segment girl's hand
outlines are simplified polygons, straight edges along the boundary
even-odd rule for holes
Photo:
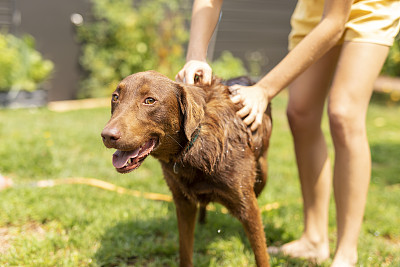
[[[189,84],[194,84],[197,82],[195,79],[196,76],[199,76],[202,84],[207,84],[207,85],[211,84],[212,76],[212,70],[211,68],[206,61],[194,60],[189,60],[184,66],[178,73],[175,78],[175,80],[181,82]]]
[[[230,87],[230,91],[236,91],[238,95],[234,95],[231,99],[234,104],[242,103],[244,107],[240,109],[237,113],[243,120],[243,121],[247,126],[251,126],[251,130],[254,131],[262,124],[263,115],[267,108],[269,101],[266,91],[266,89],[256,85],[250,86],[246,86],[234,85]]]

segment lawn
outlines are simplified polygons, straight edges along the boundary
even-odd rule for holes
[[[109,108],[100,108],[59,113],[44,109],[0,110],[0,173],[13,179],[15,187],[0,191],[0,266],[178,266],[178,239],[174,205],[169,202],[152,200],[132,194],[132,190],[170,195],[158,162],[151,157],[135,172],[125,175],[117,174],[111,164],[112,151],[105,148],[101,142],[100,133],[110,114]],[[372,177],[364,223],[359,241],[359,266],[400,266],[400,209],[400,105],[386,105],[386,99],[375,97],[369,110],[367,122],[373,161]],[[259,205],[267,208],[262,214],[268,244],[278,245],[299,237],[302,231],[302,205],[291,139],[285,115],[286,97],[284,93],[273,100],[274,127],[269,155],[269,181],[266,189],[259,198]],[[254,261],[251,249],[240,223],[217,205],[215,211],[210,211],[207,224],[196,228],[194,258],[195,266],[254,266]],[[118,192],[83,184],[62,184],[66,178],[96,178],[126,189]],[[272,257],[271,266],[310,266],[307,261],[290,259],[283,257]],[[336,238],[334,204],[331,200],[329,231],[332,255]],[[50,179],[62,183],[51,187],[35,187],[36,182]],[[327,121],[325,117],[324,128],[328,134]],[[329,266],[329,260],[321,265]]]

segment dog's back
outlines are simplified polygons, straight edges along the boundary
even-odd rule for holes
[[[204,113],[190,139],[185,147],[173,162],[172,170],[176,176],[180,176],[181,184],[187,184],[187,186],[181,187],[192,200],[201,202],[216,201],[221,202],[220,197],[230,198],[229,187],[241,186],[238,184],[252,182],[257,196],[265,185],[266,177],[266,163],[265,159],[272,127],[270,113],[270,107],[268,107],[261,126],[253,132],[245,126],[241,118],[236,115],[236,111],[240,108],[240,105],[234,105],[231,101],[229,88],[218,80],[214,80],[210,85],[189,87],[191,94],[200,95],[204,100]],[[211,187],[214,194],[205,194],[205,187]],[[172,161],[163,164],[167,170],[171,168]],[[217,188],[217,184],[226,185],[220,193]],[[201,193],[196,193],[197,188],[201,188]],[[241,82],[246,78],[240,78]]]

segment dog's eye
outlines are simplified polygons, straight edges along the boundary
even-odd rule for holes
[[[116,94],[113,94],[112,96],[112,100],[113,102],[117,102],[119,98],[120,97]]]
[[[144,100],[144,104],[149,105],[153,105],[156,101],[154,98],[150,97],[149,97]]]

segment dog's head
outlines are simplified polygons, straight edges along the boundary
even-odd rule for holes
[[[154,71],[148,71],[131,75],[122,80],[112,95],[111,106],[112,115],[109,121],[101,133],[104,145],[108,148],[113,148],[117,149],[113,156],[113,164],[118,172],[126,173],[137,168],[150,153],[158,158],[166,160],[179,152],[195,130],[204,114],[204,98],[198,87],[192,87],[177,83]]]

